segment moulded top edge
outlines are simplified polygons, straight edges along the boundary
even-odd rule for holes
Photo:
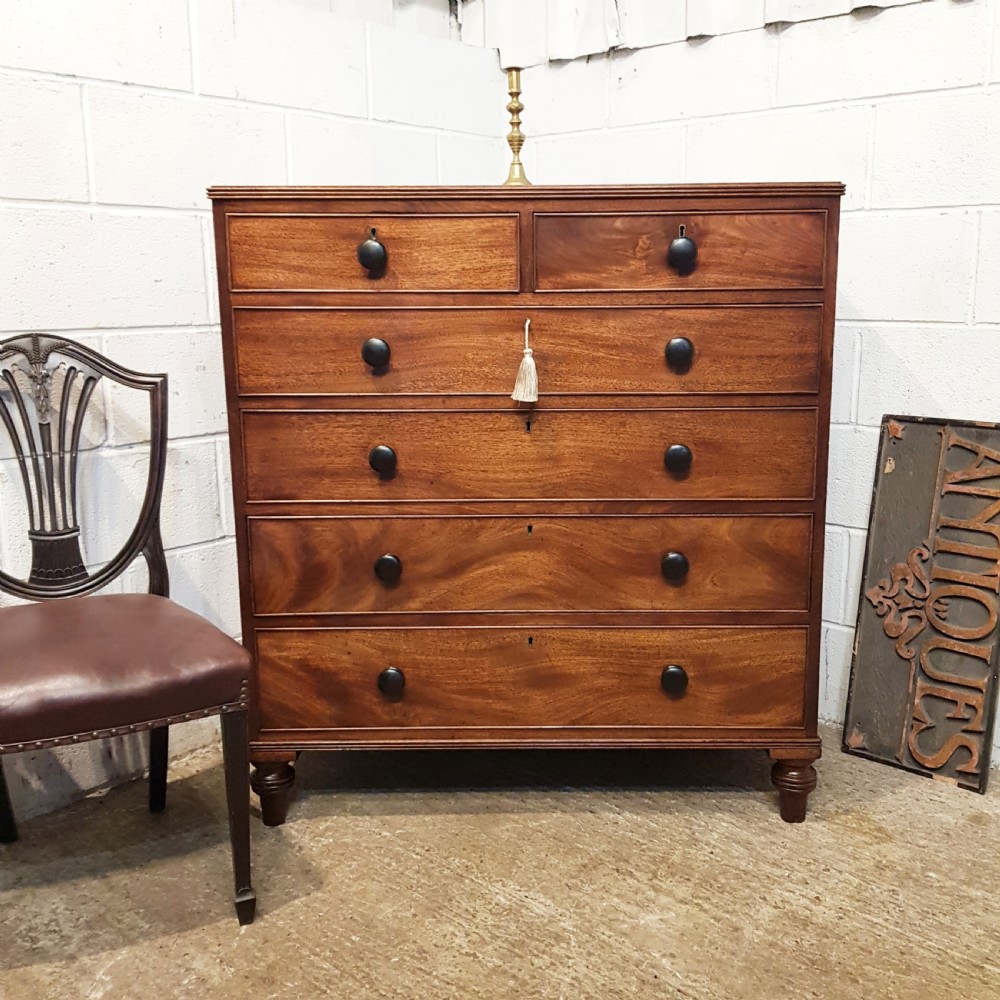
[[[356,199],[389,198],[423,198],[436,199],[489,197],[516,200],[611,196],[643,198],[654,197],[667,198],[701,196],[718,197],[771,196],[842,196],[846,189],[842,182],[783,182],[779,183],[649,185],[531,186],[345,186],[214,186],[206,189],[210,199],[282,199],[305,200],[321,198]]]

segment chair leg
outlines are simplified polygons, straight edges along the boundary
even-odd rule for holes
[[[224,713],[221,718],[227,802],[235,886],[235,905],[240,925],[252,923],[255,915],[256,896],[251,884],[248,729],[246,710],[237,712]]]
[[[12,843],[18,839],[17,829],[2,767],[2,762],[0,762],[0,843]]]
[[[151,812],[156,813],[161,812],[165,809],[168,760],[169,727],[163,726],[149,730],[149,755],[150,759],[149,780],[149,808]]]

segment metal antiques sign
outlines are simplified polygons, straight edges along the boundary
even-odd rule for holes
[[[844,751],[949,781],[973,790],[985,791],[997,692],[998,605],[1000,601],[1000,428],[996,425],[887,416],[883,422],[853,658],[844,735]]]

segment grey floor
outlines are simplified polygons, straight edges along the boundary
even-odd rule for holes
[[[288,824],[275,830],[253,825],[257,923],[240,929],[230,908],[230,869],[219,756],[203,752],[175,767],[165,814],[149,816],[140,782],[23,824],[19,843],[0,846],[0,995],[6,1000],[72,997],[226,998],[230,997],[447,998],[618,998],[939,1000],[1000,998],[1000,791],[981,796],[845,756],[830,733],[807,823],[792,827],[779,821],[764,754],[730,753],[526,752],[305,755]]]

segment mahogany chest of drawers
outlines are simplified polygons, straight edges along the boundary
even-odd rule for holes
[[[213,188],[244,637],[257,662],[250,751],[265,823],[282,823],[300,750],[437,747],[753,747],[770,753],[784,819],[803,820],[820,750],[816,727],[826,469],[840,184],[599,188]],[[539,401],[519,404],[510,398],[524,347],[526,319],[538,375]]]

